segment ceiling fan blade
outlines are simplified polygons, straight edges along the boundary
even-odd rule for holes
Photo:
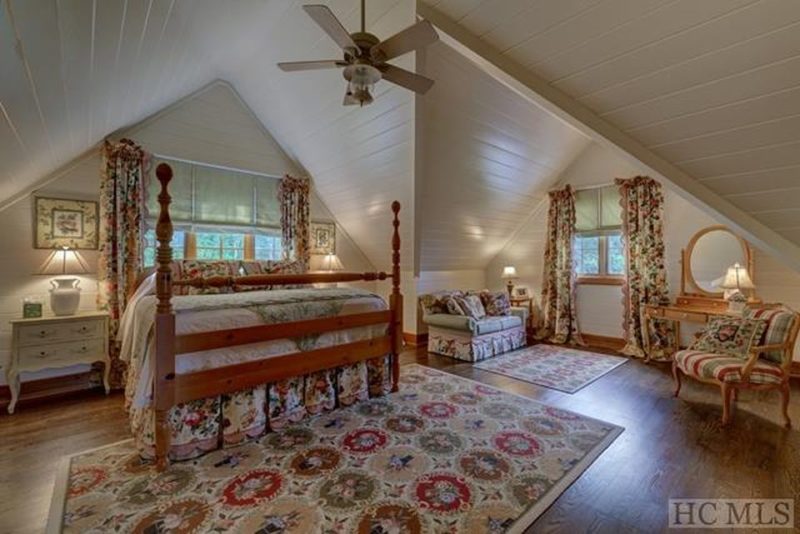
[[[425,77],[395,66],[386,64],[379,67],[382,73],[382,78],[396,84],[420,94],[424,94],[434,85],[434,81]]]
[[[347,66],[346,62],[338,60],[319,60],[315,61],[282,62],[277,64],[279,68],[284,71],[300,71],[333,68]]]
[[[344,50],[349,49],[358,50],[357,46],[350,35],[328,7],[324,5],[304,5],[303,8],[310,17]]]
[[[438,40],[439,36],[431,23],[425,20],[423,20],[396,34],[371,48],[370,52],[373,59],[381,61],[386,61],[402,55],[409,52],[426,46]]]

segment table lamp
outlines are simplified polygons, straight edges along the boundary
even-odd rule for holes
[[[512,294],[514,285],[512,281],[518,278],[516,268],[513,266],[505,266],[502,271],[501,278],[507,280],[507,288],[510,299],[513,295]]]
[[[322,258],[319,265],[319,271],[331,273],[344,270],[343,264],[336,254],[332,253],[324,256]],[[334,282],[330,284],[321,284],[316,287],[338,287],[338,284]]]
[[[79,285],[80,281],[74,277],[67,277],[63,275],[81,275],[90,273],[87,263],[76,251],[65,246],[52,252],[40,270],[38,274],[43,275],[61,275],[61,277],[50,280],[52,287],[50,291],[50,307],[55,316],[66,316],[75,314],[79,306],[81,289]]]
[[[723,280],[719,287],[725,289],[724,297],[729,303],[729,311],[736,313],[742,312],[748,300],[746,296],[741,290],[755,289],[755,287],[746,268],[737,263],[729,267]]]

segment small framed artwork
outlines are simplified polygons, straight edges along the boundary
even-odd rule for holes
[[[38,249],[49,249],[65,247],[72,249],[97,250],[99,243],[98,229],[99,209],[98,202],[82,200],[36,197],[34,209],[35,225],[34,232],[35,240],[34,247]]]
[[[518,298],[529,298],[530,296],[529,290],[528,287],[524,286],[517,286],[514,291],[515,295],[514,296]]]
[[[335,224],[331,222],[310,222],[311,238],[311,242],[310,253],[324,255],[336,253],[335,230]]]

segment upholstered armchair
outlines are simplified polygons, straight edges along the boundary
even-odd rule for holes
[[[794,311],[781,307],[764,307],[747,310],[742,318],[721,317],[712,319],[690,349],[679,351],[674,356],[672,370],[676,386],[675,397],[679,395],[681,387],[681,376],[685,375],[701,382],[714,384],[720,387],[723,407],[722,425],[729,423],[732,403],[736,398],[739,389],[767,390],[776,389],[782,393],[782,414],[787,428],[792,427],[788,411],[790,392],[789,378],[794,346],[800,329],[800,316]],[[718,343],[720,350],[709,350],[709,339]]]

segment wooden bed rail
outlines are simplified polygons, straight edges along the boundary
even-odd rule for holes
[[[168,187],[173,175],[170,165],[162,162],[155,171],[161,187],[158,199],[160,210],[156,228],[157,249],[156,263],[155,374],[154,384],[155,438],[156,467],[159,471],[167,468],[171,430],[168,418],[170,409],[178,403],[243,390],[274,381],[359,362],[390,354],[392,358],[392,391],[397,391],[399,378],[399,357],[402,347],[403,298],[400,289],[400,263],[399,202],[392,202],[392,272],[286,274],[233,277],[211,277],[207,279],[173,281],[171,265],[173,228],[169,212],[171,200]],[[233,285],[261,286],[368,281],[381,281],[391,279],[389,310],[278,324],[262,325],[176,336],[174,314],[171,302],[173,285],[200,287],[217,287]],[[304,352],[301,356],[290,354],[175,376],[175,356],[179,354],[223,348],[314,333],[318,334],[350,328],[388,323],[388,334],[378,337]]]

